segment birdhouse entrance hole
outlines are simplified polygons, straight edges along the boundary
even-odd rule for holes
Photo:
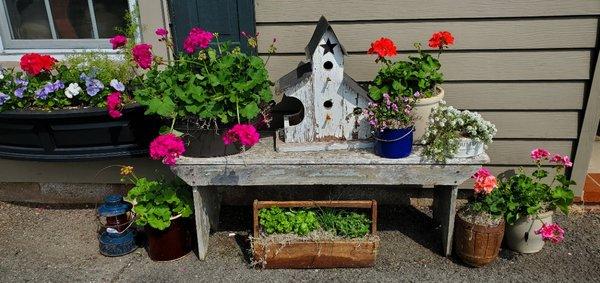
[[[333,67],[333,63],[330,61],[325,61],[323,65],[324,69],[329,70],[331,70]]]
[[[323,104],[326,109],[331,109],[333,105],[333,104],[332,100],[328,100],[323,103],[325,104]]]

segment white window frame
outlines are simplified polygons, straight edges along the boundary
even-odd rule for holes
[[[0,0],[0,51],[3,55],[0,61],[13,61],[11,57],[15,57],[19,58],[21,54],[32,52],[47,53],[58,55],[64,55],[92,50],[111,52],[113,51],[107,39],[12,39],[10,28],[10,23],[6,9],[4,0]],[[137,10],[137,0],[128,0],[129,12]],[[93,33],[97,36],[97,29],[95,19],[93,22]],[[139,28],[135,39],[139,39],[140,32]],[[90,16],[95,18],[92,7]],[[30,48],[33,46],[41,46],[41,48]],[[50,20],[51,30],[54,23]],[[92,0],[88,0],[89,8],[91,4]]]

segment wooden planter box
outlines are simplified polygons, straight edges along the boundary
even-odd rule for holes
[[[338,241],[293,241],[285,243],[264,243],[253,241],[252,249],[254,261],[266,268],[349,268],[370,267],[374,266],[379,248],[379,237],[363,241],[344,240]],[[253,207],[253,238],[260,238],[259,219],[258,211],[262,208],[276,207],[301,207],[305,208],[316,207],[349,208],[371,209],[371,218],[372,222],[371,235],[377,235],[377,202],[371,201],[255,201]]]
[[[123,116],[117,120],[108,116],[106,108],[93,108],[49,111],[35,111],[25,110],[5,111],[0,113],[0,158],[6,158],[24,160],[66,161],[70,160],[93,159],[132,156],[141,156],[147,154],[149,141],[159,133],[160,121],[156,118],[149,117],[144,115],[144,107],[137,105],[131,105],[122,110]]]

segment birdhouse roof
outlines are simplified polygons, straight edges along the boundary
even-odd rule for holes
[[[305,52],[308,59],[312,58],[312,56],[319,45],[321,39],[325,33],[329,30],[335,35],[335,33],[330,25],[324,16],[321,17],[309,42],[305,48]],[[343,54],[347,56],[347,52],[343,46],[338,39],[338,43]]]

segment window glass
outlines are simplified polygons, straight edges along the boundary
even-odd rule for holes
[[[50,4],[55,27],[58,39],[82,39],[87,38],[89,39],[94,38],[92,22],[87,0],[50,0]]]
[[[14,39],[53,39],[49,24],[46,10],[44,0],[5,0],[7,13],[11,28],[11,34]]]
[[[9,23],[12,39],[87,39],[110,38],[115,34],[115,28],[126,26],[124,17],[129,11],[128,0],[7,0],[3,0]],[[89,6],[90,1],[94,7],[92,12]],[[51,22],[47,20],[50,14]]]
[[[122,28],[126,26],[126,21],[124,17],[129,11],[128,0],[93,0],[99,38],[109,38],[115,35],[115,28],[120,27]]]

